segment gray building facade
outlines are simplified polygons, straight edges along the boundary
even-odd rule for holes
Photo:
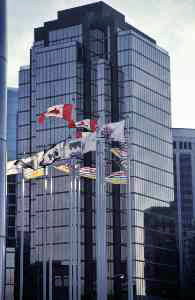
[[[0,3],[0,112],[1,116],[0,125],[0,299],[3,300],[4,296],[5,270],[5,260],[6,238],[6,115],[7,111],[6,88],[6,0],[2,0]]]
[[[195,175],[195,129],[179,128],[173,128],[172,132],[173,134],[174,163],[174,175],[175,197],[177,212],[177,224],[178,242],[180,257],[180,270],[182,277],[183,288],[188,291],[188,295],[185,291],[185,297],[190,299],[190,295],[194,293],[193,288],[195,283],[194,279],[195,271],[193,266],[194,264],[195,255],[192,253],[195,253],[194,237],[195,237],[194,227],[195,209],[195,185],[194,181]]]
[[[42,127],[36,121],[38,115],[52,105],[64,103],[76,103],[74,119],[97,118],[97,100],[101,96],[105,103],[105,122],[115,122],[130,116],[130,129],[132,153],[131,164],[132,238],[132,247],[133,251],[132,268],[134,299],[159,299],[163,298],[162,286],[168,281],[171,292],[166,295],[171,300],[177,285],[175,261],[161,262],[162,252],[166,258],[170,250],[168,246],[153,245],[149,239],[145,240],[145,213],[160,219],[163,208],[169,209],[174,197],[170,97],[170,63],[168,53],[157,45],[156,41],[125,22],[125,16],[102,2],[83,6],[58,12],[57,20],[45,22],[43,27],[34,30],[34,41],[30,54],[30,66],[21,68],[19,76],[19,95],[17,137],[17,158],[46,149],[58,142],[74,134],[74,130],[67,128],[63,120],[49,118]],[[44,244],[47,244],[47,286],[49,286],[49,258],[51,247],[53,252],[52,292],[53,299],[68,299],[70,266],[70,178],[53,169],[53,179],[54,187],[52,200],[49,191],[45,194],[43,178],[25,182],[25,256],[24,299],[42,299],[42,273],[44,257]],[[106,184],[106,209],[107,295],[116,299],[120,296],[129,300],[127,285],[128,235],[127,202],[129,198],[127,194],[127,188],[123,186]],[[81,179],[81,207],[80,211],[81,221],[80,231],[81,235],[81,293],[84,299],[96,299],[96,210],[95,183],[87,179]],[[21,224],[21,178],[18,176],[17,203],[17,253],[19,253]],[[175,270],[175,277],[165,278],[156,278],[155,273],[146,273],[145,264],[156,267],[162,266],[169,272]],[[109,145],[106,145],[106,172],[118,170],[116,165],[110,165],[111,159]],[[86,154],[81,164],[87,166],[95,166],[95,154]],[[151,227],[146,229],[149,235],[160,233],[164,239],[166,234],[160,227],[156,229]],[[162,218],[167,219],[173,218],[171,214]],[[154,253],[148,259],[146,252]],[[155,292],[148,288],[155,287]],[[176,247],[171,250],[176,253]]]

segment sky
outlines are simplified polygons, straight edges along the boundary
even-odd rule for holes
[[[182,128],[195,128],[195,0],[111,0],[105,0],[106,3],[125,15],[126,21],[156,40],[158,45],[168,51],[171,59],[171,89],[172,111],[172,126]],[[44,22],[57,19],[57,11],[67,9],[73,7],[92,3],[96,1],[79,0],[81,1],[69,0],[7,0],[8,6],[8,61],[7,84],[11,87],[18,87],[18,73],[20,66],[29,65],[29,51],[32,45],[34,28],[42,26]]]

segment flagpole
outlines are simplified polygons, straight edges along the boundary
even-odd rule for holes
[[[132,150],[130,131],[130,119],[129,115],[126,121],[126,139],[128,147],[128,176],[127,195],[127,231],[128,235],[127,246],[128,252],[127,250],[128,255],[127,256],[128,284],[128,300],[133,300],[133,262],[132,243],[132,205],[131,186],[131,154]]]
[[[24,299],[23,298],[23,272],[24,250],[24,201],[25,185],[23,169],[22,167],[22,183],[21,187],[22,189],[21,206],[21,228],[20,245],[20,290],[19,295],[20,300]]]
[[[80,234],[81,228],[81,220],[80,203],[80,164],[79,162],[77,169],[77,185],[76,190],[77,188],[77,274],[78,292],[78,299],[76,300],[80,300],[81,298],[81,232]]]
[[[96,199],[95,203],[96,207],[96,262],[97,268],[96,272],[97,276],[97,300],[107,300],[107,264],[106,241],[106,210],[105,187],[105,168],[104,164],[105,160],[105,141],[101,134],[100,129],[103,124],[105,124],[105,105],[104,100],[105,72],[105,60],[99,59],[97,66],[97,98],[98,106],[97,113],[99,118],[98,122],[98,126],[96,132],[96,195]]]
[[[45,167],[44,185],[44,189],[43,206],[43,300],[46,300],[47,298],[47,289],[46,291],[47,285],[47,256],[46,258],[47,252],[46,246],[47,240],[46,228],[47,224],[46,220],[47,212],[47,198],[46,200],[47,194],[47,179],[48,167]]]
[[[72,202],[73,202],[72,213],[72,217],[73,223],[72,221],[73,227],[72,225],[73,238],[72,243],[73,247],[72,252],[73,250],[73,300],[77,300],[77,291],[78,293],[77,286],[77,264],[78,260],[77,253],[77,194],[76,183],[77,185],[76,172],[75,159],[73,159],[72,162],[72,170],[73,186],[73,190],[72,188],[73,193]]]
[[[49,300],[52,300],[53,292],[53,257],[53,170],[51,166],[50,171],[50,222],[51,220],[50,229],[50,250],[49,267]]]
[[[72,209],[73,193],[73,182],[72,173],[70,176],[70,188],[71,186],[70,193],[70,252],[69,269],[69,300],[72,300],[72,255],[73,247],[72,243],[73,239],[72,224],[73,220],[72,219]]]

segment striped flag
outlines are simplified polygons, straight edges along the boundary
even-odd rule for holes
[[[84,167],[80,168],[80,176],[86,178],[92,179],[96,179],[96,168],[88,167]]]
[[[126,172],[122,171],[117,171],[119,172],[114,172],[110,174],[110,175],[105,178],[105,180],[107,183],[116,184],[127,184],[128,182],[128,174]]]

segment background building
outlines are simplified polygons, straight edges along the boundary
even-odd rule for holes
[[[133,240],[133,279],[135,299],[161,299],[165,278],[156,278],[155,274],[149,277],[145,269],[147,248],[154,252],[156,248],[167,257],[170,250],[169,245],[154,245],[151,241],[145,242],[145,212],[150,217],[154,215],[157,221],[162,214],[165,225],[175,218],[170,214],[161,213],[163,209],[169,210],[174,198],[171,123],[170,98],[170,63],[168,53],[157,45],[155,40],[125,22],[125,16],[102,2],[96,3],[58,12],[57,20],[45,22],[43,27],[35,28],[34,41],[30,54],[30,65],[20,69],[19,80],[19,95],[17,137],[17,158],[43,150],[74,134],[74,130],[67,128],[63,120],[49,118],[43,126],[37,125],[37,116],[55,104],[76,102],[76,111],[74,119],[97,118],[97,99],[101,98],[105,105],[105,120],[114,122],[130,116],[131,122],[130,134],[132,138],[131,176],[132,181],[131,194],[133,224],[132,228]],[[48,245],[46,258],[49,262],[49,253],[53,252],[53,266],[52,279],[54,299],[68,299],[68,283],[70,259],[70,178],[55,170],[53,174],[54,188],[52,202],[49,192],[45,193],[42,178],[25,183],[25,228],[24,299],[42,299],[42,265],[44,258],[44,244]],[[106,185],[107,243],[107,269],[108,275],[107,294],[118,299],[119,295],[127,298],[127,225],[127,187]],[[95,224],[96,212],[95,183],[87,179],[81,180],[81,290],[86,299],[95,299],[96,289],[96,253],[95,249],[96,235]],[[17,201],[17,245],[16,256],[19,258],[21,222],[21,178],[18,176]],[[176,267],[175,261],[162,262],[154,255],[146,263],[151,266],[164,267],[167,273]],[[82,164],[95,166],[95,153],[85,155]],[[106,156],[109,160],[106,172],[117,169],[117,165],[110,166],[111,157],[108,145],[106,145]],[[154,296],[146,294],[148,285],[160,287]],[[152,229],[153,234],[161,234],[162,238],[166,238],[166,232],[160,227]],[[175,277],[171,276],[168,280],[172,291],[177,285]],[[19,272],[19,260],[17,260],[17,272]],[[120,274],[125,274],[122,282]],[[176,257],[176,248],[172,247]],[[49,270],[47,281],[49,287]]]
[[[6,274],[5,297],[6,300],[10,300],[14,299],[14,284],[15,280],[14,276],[15,268],[15,247],[16,243],[15,234],[16,205],[16,175],[8,175],[7,178],[7,204],[6,235]],[[18,93],[16,88],[8,88],[7,91],[7,159],[8,161],[16,159],[16,121],[18,101]]]
[[[181,207],[181,212],[177,216],[177,225],[181,224],[181,232],[179,232],[179,225],[178,228],[178,239],[181,239],[179,250],[180,252],[181,260],[180,264],[182,264],[180,268],[183,273],[183,286],[185,290],[184,297],[189,297],[195,292],[191,290],[194,286],[195,281],[194,280],[195,271],[193,266],[195,258],[195,246],[194,242],[195,234],[194,230],[195,206],[195,185],[194,181],[195,175],[195,129],[172,128],[173,136],[174,160],[174,168],[175,190],[175,198],[177,205],[177,211],[179,212],[179,202]],[[186,291],[189,293],[186,296]]]

